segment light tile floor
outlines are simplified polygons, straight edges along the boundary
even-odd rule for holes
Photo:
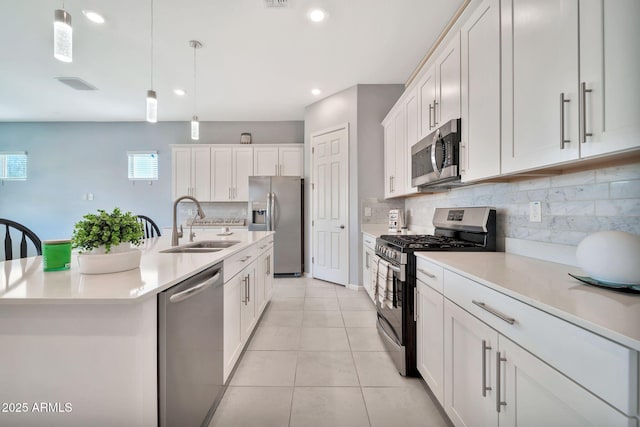
[[[375,307],[365,292],[353,291],[331,283],[305,278],[284,278],[275,280],[273,297],[250,341],[231,380],[228,389],[211,422],[209,427],[342,427],[370,426],[375,427],[430,427],[451,426],[441,414],[436,404],[418,379],[401,377],[385,351],[375,326],[376,318]]]

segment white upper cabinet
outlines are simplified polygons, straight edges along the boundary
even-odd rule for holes
[[[588,157],[633,148],[640,147],[640,49],[638,45],[640,38],[640,3],[636,0],[581,0],[580,5],[580,146],[581,157]]]
[[[396,175],[396,161],[397,153],[395,140],[396,136],[395,127],[395,120],[393,120],[394,109],[390,114],[391,117],[388,116],[383,123],[384,133],[384,190],[385,198],[395,197],[396,195],[393,190],[393,180]]]
[[[417,88],[419,99],[419,140],[429,135],[435,128],[434,109],[434,105],[436,102],[436,89],[435,66],[431,65],[421,77],[418,83]]]
[[[248,177],[251,176],[253,169],[253,151],[252,147],[237,146],[211,146],[211,201],[248,201]]]
[[[462,139],[460,149],[461,166],[460,170],[462,182],[469,182],[500,175],[501,136],[500,131],[500,116],[501,112],[500,89],[500,0],[485,0],[477,8],[461,28],[461,101],[462,109],[461,113]]]
[[[282,145],[278,147],[279,171],[279,176],[295,176],[304,177],[304,153],[302,144],[292,144],[290,145]]]
[[[282,145],[266,145],[262,146],[258,145],[254,146],[254,176],[298,176],[302,177],[304,174],[304,160],[303,158],[304,148],[302,144],[284,144]]]
[[[460,33],[455,33],[453,38],[440,50],[434,62],[425,69],[418,82],[417,87],[419,99],[419,139],[426,137],[439,126],[449,120],[460,118],[461,113],[460,108]]]
[[[411,171],[411,147],[419,141],[420,120],[419,113],[419,100],[417,87],[408,90],[404,102],[405,121],[404,125],[405,133],[405,145],[402,149],[404,156],[402,160],[405,172],[403,177],[404,183],[403,187],[406,194],[417,192],[417,187],[413,187],[411,183],[412,174]]]
[[[460,54],[460,35],[457,31],[451,40],[437,58],[435,63],[436,73],[436,88],[437,102],[434,106],[434,115],[436,118],[435,126],[439,126],[450,120],[461,118],[460,97],[460,77],[461,73]]]
[[[578,0],[502,0],[502,172],[506,173],[526,170],[573,160],[579,158],[578,127]]]
[[[175,199],[181,196],[188,195],[203,201],[210,200],[210,184],[211,176],[210,149],[208,145],[193,146],[176,146],[172,147],[172,197]]]

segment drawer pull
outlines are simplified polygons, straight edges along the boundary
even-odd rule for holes
[[[515,323],[515,319],[508,316],[488,306],[483,302],[479,302],[475,300],[472,300],[472,303],[478,306],[488,312],[494,315],[504,321],[512,325]]]
[[[419,268],[418,267],[417,271],[426,275],[430,278],[435,279],[436,277],[436,275],[434,275],[423,269]]]
[[[239,260],[244,263],[245,262],[252,257],[250,256],[245,256]]]

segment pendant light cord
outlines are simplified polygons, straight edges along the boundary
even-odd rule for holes
[[[150,69],[151,79],[151,88],[153,91],[153,68],[154,38],[154,34],[153,29],[154,31],[154,2],[155,1],[151,0],[151,19],[150,38],[151,44],[150,42],[151,47],[150,56],[151,57],[150,61],[150,65],[151,71]]]
[[[196,54],[197,46],[194,42],[193,52],[194,50],[194,72],[193,76],[194,82],[194,115],[198,116],[197,115],[197,90],[196,69]]]

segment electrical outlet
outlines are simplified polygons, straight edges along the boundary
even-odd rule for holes
[[[541,202],[539,201],[534,201],[529,203],[529,221],[532,222],[541,222]]]
[[[94,200],[94,196],[93,193],[88,193],[87,196],[87,200],[91,201]]]
[[[372,213],[371,207],[365,207],[364,210],[364,216],[367,217],[371,217]]]
[[[87,200],[87,195],[88,194],[84,193],[82,195],[82,200],[85,201]]]

